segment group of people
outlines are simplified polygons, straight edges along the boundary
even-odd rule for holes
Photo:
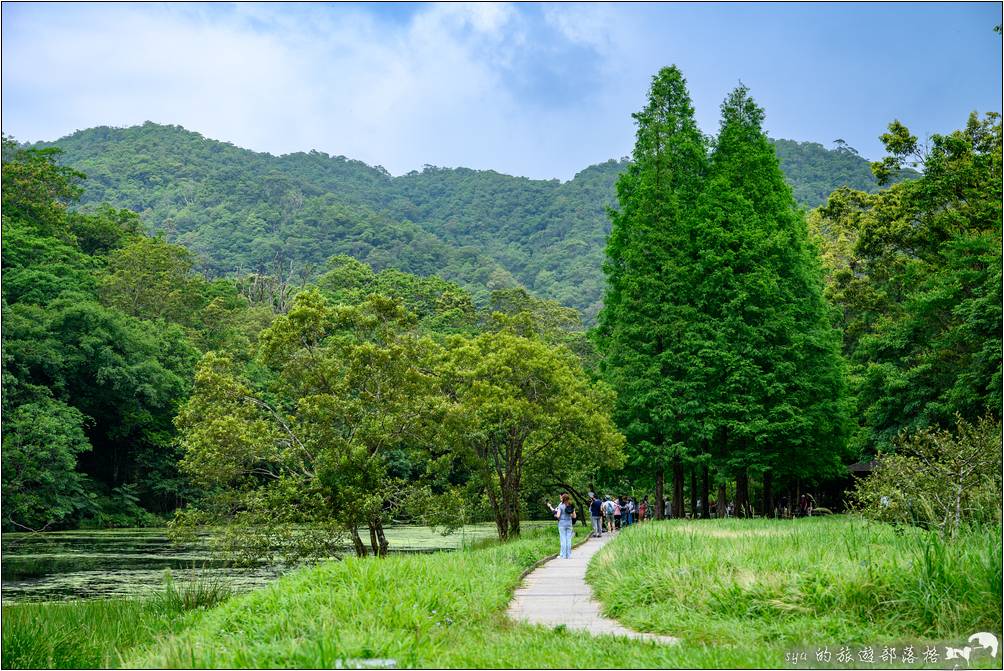
[[[615,497],[608,495],[602,500],[594,493],[590,491],[590,512],[592,523],[592,535],[599,538],[604,532],[604,527],[609,534],[620,528],[645,521],[650,514],[650,506],[647,495],[638,503],[634,498],[625,496]]]
[[[592,537],[600,537],[604,532],[604,521],[607,533],[612,533],[620,528],[645,521],[651,511],[647,495],[638,503],[634,498],[626,496],[612,497],[608,495],[602,500],[594,493],[590,491],[590,514],[592,521]],[[558,523],[560,542],[560,558],[571,558],[572,539],[574,535],[573,526],[577,516],[574,505],[569,494],[563,493],[557,506],[547,504]]]
[[[602,499],[593,492],[589,492],[590,502],[589,508],[592,525],[591,537],[600,537],[604,533],[610,533],[635,523],[643,522],[650,516],[654,516],[655,512],[646,495],[639,503],[631,496],[614,497],[607,495]],[[561,546],[560,557],[570,558],[573,533],[573,525],[576,519],[576,510],[569,494],[564,492],[557,507],[547,504],[558,523]],[[811,516],[814,505],[814,501],[811,495],[803,494],[799,498],[797,510],[793,511],[795,516]],[[789,514],[787,497],[782,495],[775,510],[775,514],[785,517]],[[666,518],[673,518],[671,501],[667,496],[662,503]],[[715,501],[708,500],[708,516],[717,517],[718,508]],[[735,508],[733,502],[729,501],[725,507],[725,517],[735,517]],[[696,499],[696,515],[703,517],[703,501]]]

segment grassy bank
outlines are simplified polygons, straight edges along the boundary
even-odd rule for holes
[[[299,572],[266,589],[232,600],[207,615],[192,627],[125,660],[131,666],[236,667],[315,667],[350,666],[364,659],[393,659],[397,667],[500,668],[595,668],[708,667],[767,663],[769,658],[757,651],[720,651],[710,647],[685,648],[606,636],[595,638],[587,633],[518,624],[507,619],[504,612],[522,574],[541,558],[557,551],[557,535],[554,528],[528,531],[519,541],[437,555],[396,556],[380,561],[350,559]]]
[[[2,668],[118,668],[129,650],[141,644],[148,644],[159,637],[191,626],[207,610],[229,598],[230,590],[221,583],[206,580],[178,586],[169,581],[158,596],[141,599],[116,599],[85,601],[15,604],[2,608]]]
[[[908,642],[943,641],[959,646],[975,631],[1001,632],[1001,529],[969,534],[948,545],[916,529],[896,530],[889,526],[842,516],[788,521],[754,520],[670,521],[631,527],[598,554],[586,574],[607,614],[639,630],[682,636],[685,646],[708,644],[744,649],[775,649],[783,660],[783,650],[798,646],[866,646]]]
[[[130,666],[240,667],[330,667],[360,659],[393,659],[398,667],[615,666],[660,666],[673,664],[666,649],[653,644],[607,639],[600,645],[587,634],[518,625],[507,620],[504,611],[522,574],[542,557],[555,552],[558,544],[554,528],[531,530],[516,542],[435,555],[393,556],[381,561],[350,559],[298,572],[271,586],[222,605],[192,627],[126,660]]]
[[[1000,537],[988,534],[969,537],[954,546],[925,545],[920,533],[897,534],[891,529],[841,517],[789,522],[735,521],[650,523],[629,528],[595,557],[588,574],[609,614],[633,628],[681,636],[683,643],[673,646],[518,624],[505,618],[505,609],[522,574],[541,558],[556,551],[558,542],[554,527],[528,530],[521,539],[504,545],[482,543],[451,553],[391,556],[383,560],[351,558],[300,570],[256,592],[231,598],[215,608],[164,619],[138,602],[124,602],[109,616],[94,603],[67,606],[61,626],[61,666],[202,667],[348,667],[363,659],[392,659],[398,667],[725,668],[790,666],[784,654],[800,646],[874,645],[896,641],[958,643],[974,631],[1000,631]],[[21,607],[14,630],[54,625],[61,604]],[[8,662],[8,609],[4,613],[4,667],[25,666]],[[38,666],[51,666],[44,654],[18,655]],[[91,650],[74,657],[75,646]],[[49,637],[39,630],[34,639]]]

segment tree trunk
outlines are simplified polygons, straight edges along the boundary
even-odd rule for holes
[[[658,467],[656,474],[655,497],[656,501],[655,512],[655,519],[660,520],[664,518],[665,473],[663,467]]]
[[[389,543],[385,535],[381,520],[379,518],[370,523],[371,537],[371,545],[375,539],[374,554],[380,557],[386,557],[388,552]]]
[[[727,496],[726,486],[724,483],[720,483],[718,487],[717,514],[719,518],[726,518],[727,502],[726,498]]]
[[[357,557],[367,557],[367,550],[365,545],[361,539],[356,526],[351,526],[350,532]]]
[[[375,556],[379,556],[379,544],[377,540],[376,531],[374,523],[372,521],[368,523],[370,542],[370,546],[372,551]]]
[[[763,475],[763,504],[764,508],[763,513],[764,517],[774,517],[774,501],[773,492],[772,473],[768,470]]]
[[[697,495],[696,472],[696,468],[691,465],[690,472],[690,502],[691,518],[696,520],[699,516],[699,512],[697,508],[697,503],[698,499]]]
[[[519,508],[518,494],[519,486],[518,482],[514,476],[510,476],[505,484],[502,493],[507,529],[507,539],[518,537],[520,533]]]
[[[672,503],[673,515],[676,518],[683,518],[684,498],[683,491],[684,469],[682,464],[679,458],[675,458],[673,465],[673,499]]]
[[[748,476],[746,469],[744,468],[739,471],[736,480],[736,501],[735,503],[737,516],[744,517],[749,516],[749,499]]]
[[[706,519],[710,518],[709,478],[709,469],[706,463],[704,464],[702,470],[701,493],[702,501],[704,502],[702,510],[702,518]]]
[[[508,533],[507,516],[505,515],[504,506],[501,496],[496,494],[493,486],[489,485],[485,490],[490,502],[495,520],[499,542],[505,542],[508,538]]]

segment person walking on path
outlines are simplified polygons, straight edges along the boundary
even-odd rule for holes
[[[622,514],[623,509],[620,498],[615,498],[613,502],[614,504],[614,516],[615,528],[619,530],[621,528]]]
[[[639,506],[638,517],[639,523],[644,522],[648,511],[648,498],[646,495]]]
[[[590,492],[590,513],[592,524],[592,536],[598,538],[602,536],[602,503],[594,493]]]
[[[560,540],[560,557],[567,559],[571,559],[571,549],[573,533],[573,524],[576,517],[576,513],[569,494],[563,493],[561,496],[561,501],[557,508],[553,507],[548,503],[548,506],[558,521],[558,528]]]
[[[602,510],[606,521],[607,533],[614,533],[614,504],[609,495],[607,495],[603,504]]]

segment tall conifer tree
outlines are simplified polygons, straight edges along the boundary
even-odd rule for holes
[[[646,107],[633,116],[638,127],[631,165],[617,182],[619,210],[611,212],[612,226],[604,269],[608,281],[597,332],[606,377],[618,392],[617,419],[630,444],[630,462],[656,475],[656,495],[661,504],[665,469],[674,467],[674,514],[682,510],[682,462],[694,437],[700,433],[693,407],[686,407],[696,380],[680,369],[680,348],[691,344],[685,338],[693,310],[692,287],[681,269],[681,251],[686,250],[692,213],[707,166],[706,143],[694,120],[694,111],[682,74],[675,66],[661,69],[653,79]],[[661,505],[656,506],[657,516],[661,516]]]
[[[747,476],[750,470],[764,476],[766,508],[769,504],[772,476],[813,478],[834,474],[839,467],[847,428],[839,337],[822,296],[821,270],[816,251],[808,245],[806,223],[781,172],[776,154],[762,127],[764,114],[741,85],[723,102],[721,127],[711,158],[708,176],[696,208],[693,255],[696,265],[689,269],[703,325],[714,332],[713,345],[703,350],[704,399],[719,469],[737,476],[737,509],[748,511]]]

